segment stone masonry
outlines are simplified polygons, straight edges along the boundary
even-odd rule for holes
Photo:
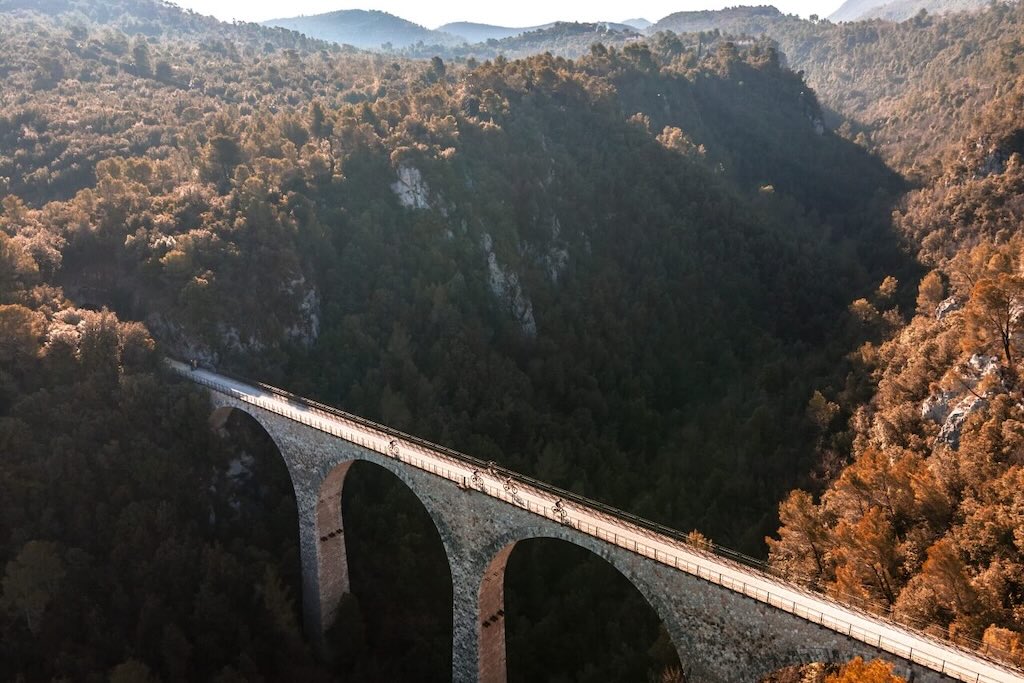
[[[506,677],[503,605],[504,568],[511,552],[518,541],[535,538],[559,539],[585,548],[609,562],[639,590],[662,621],[677,650],[688,682],[732,683],[757,681],[762,675],[789,665],[815,661],[844,662],[856,656],[893,660],[897,671],[916,683],[952,679],[693,576],[602,541],[474,490],[465,490],[450,481],[212,390],[213,425],[222,424],[232,409],[244,410],[263,426],[278,447],[290,473],[298,506],[303,576],[303,615],[306,633],[320,646],[342,595],[350,589],[340,502],[347,472],[355,460],[369,461],[391,472],[413,491],[434,521],[447,554],[453,581],[453,682],[505,683]]]

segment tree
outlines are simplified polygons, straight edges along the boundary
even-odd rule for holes
[[[906,683],[906,679],[894,674],[892,670],[892,664],[876,659],[866,663],[861,657],[857,657],[850,662],[843,666],[840,671],[827,677],[824,683]]]
[[[1024,663],[1024,640],[1021,635],[1008,629],[999,627],[993,624],[985,630],[982,641],[988,652],[1006,660],[1019,664]]]
[[[106,387],[117,383],[119,368],[119,353],[121,340],[119,338],[118,321],[116,315],[104,309],[101,313],[88,312],[84,315],[81,327],[82,331],[79,346],[81,366],[84,371],[90,374],[93,381],[99,381]],[[135,345],[129,341],[129,348]]]
[[[145,40],[140,37],[134,44],[132,51],[135,67],[138,73],[143,76],[149,76],[152,72],[152,68],[149,47]]]
[[[159,60],[156,65],[155,75],[158,80],[165,81],[169,81],[173,75],[173,66],[166,60]]]
[[[830,546],[830,535],[819,508],[814,503],[809,493],[796,489],[779,506],[780,527],[779,531],[780,539],[766,538],[769,549],[769,556],[771,564],[792,575],[817,579],[823,578],[826,568],[826,555]]]
[[[945,290],[941,275],[936,271],[932,271],[923,277],[919,285],[917,301],[918,312],[922,314],[930,315],[934,314],[936,308],[943,298]]]
[[[920,458],[911,453],[868,447],[850,465],[845,468],[822,499],[826,506],[835,516],[851,520],[862,516],[874,509],[880,510],[887,523],[892,526],[907,527],[916,518],[915,489],[913,482],[913,474],[921,469]]]
[[[885,607],[891,606],[895,600],[899,584],[897,569],[899,565],[897,554],[897,543],[892,526],[886,518],[881,508],[876,507],[869,510],[859,521],[853,522],[844,519],[839,522],[835,532],[836,545],[832,553],[836,563],[835,590],[846,599],[852,598],[866,601],[869,606],[883,601]]]
[[[144,325],[136,322],[118,324],[119,350],[120,361],[125,371],[137,371],[151,368],[155,343]]]
[[[428,80],[431,82],[444,81],[446,74],[446,66],[442,59],[438,56],[434,56],[431,60],[431,65],[428,74]]]
[[[109,683],[156,683],[159,679],[153,675],[148,666],[144,663],[134,658],[130,658],[113,668],[110,673],[109,679]]]
[[[971,616],[978,612],[977,594],[970,582],[966,566],[950,540],[942,538],[927,549],[927,558],[919,573],[912,577],[900,593],[893,612],[902,620],[912,623],[949,623],[962,616]]]
[[[822,395],[820,391],[816,390],[809,401],[807,408],[807,415],[815,425],[821,432],[825,432],[840,410],[838,405],[829,401]]]
[[[7,563],[2,583],[3,591],[3,602],[11,607],[24,618],[30,631],[37,634],[45,609],[55,596],[65,575],[64,567],[56,543],[44,541],[31,541],[26,543],[16,557]]]
[[[230,185],[230,180],[234,170],[242,161],[242,150],[237,137],[221,134],[211,138],[205,152],[207,178],[214,181],[222,192],[226,191]]]
[[[927,549],[927,559],[923,565],[921,575],[931,585],[939,600],[950,606],[956,613],[966,613],[975,607],[976,595],[968,576],[966,567],[950,540],[941,539]]]
[[[0,365],[12,368],[22,367],[25,361],[35,357],[39,351],[39,342],[45,330],[45,321],[42,315],[22,305],[11,304],[9,305],[0,305]]]
[[[309,131],[311,136],[318,139],[324,138],[331,133],[326,121],[326,113],[322,103],[318,101],[311,102],[309,113]]]
[[[10,301],[16,291],[24,288],[38,273],[38,265],[32,257],[19,242],[8,237],[4,232],[0,231],[0,301]]]
[[[971,291],[970,299],[964,311],[965,327],[963,341],[964,350],[970,353],[998,350],[1002,355],[1007,367],[1012,371],[1017,354],[1019,336],[1024,319],[1021,314],[1024,303],[1024,276],[1005,273],[1000,273],[992,277],[984,278],[975,283]]]
[[[895,296],[898,291],[899,283],[897,279],[891,275],[885,277],[877,289],[876,294],[877,300],[881,303],[889,301]]]

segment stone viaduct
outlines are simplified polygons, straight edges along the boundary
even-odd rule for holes
[[[675,533],[460,454],[261,384],[246,383],[168,360],[173,371],[210,389],[214,425],[222,424],[232,410],[243,410],[262,426],[277,445],[290,473],[298,506],[303,578],[303,615],[306,632],[319,645],[349,584],[341,503],[346,475],[354,461],[368,461],[391,472],[417,496],[436,525],[450,566],[453,583],[453,682],[503,683],[506,679],[504,615],[504,570],[516,543],[535,538],[560,539],[585,548],[609,562],[637,588],[661,619],[679,655],[688,681],[713,683],[754,682],[762,675],[792,664],[881,657],[895,663],[895,670],[916,683],[947,680],[1024,683],[1024,674],[983,657],[838,603],[711,551],[689,545]]]

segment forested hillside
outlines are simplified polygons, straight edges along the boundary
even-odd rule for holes
[[[646,468],[677,467],[701,481],[742,461],[754,477],[732,495],[758,517],[755,492],[799,467],[801,446],[814,430],[801,414],[830,323],[854,293],[869,293],[899,258],[887,244],[887,212],[899,183],[880,163],[823,129],[814,96],[767,51],[740,52],[730,44],[700,59],[672,39],[620,51],[600,49],[579,64],[546,56],[519,62],[499,61],[450,75],[444,63],[384,63],[378,58],[316,50],[284,51],[135,39],[125,60],[98,69],[106,55],[87,29],[9,18],[13,89],[5,90],[5,227],[35,258],[47,278],[78,301],[147,322],[169,349],[247,368],[368,415],[531,471],[624,505],[643,498],[645,513],[689,525],[722,525],[714,506],[731,504],[706,484],[682,511],[672,490],[648,492]],[[54,68],[66,77],[42,82],[30,58],[35,30],[68,33],[63,43],[92,45],[98,54],[58,51]],[[752,540],[749,524],[731,514],[729,537]],[[793,391],[786,401],[758,399],[766,383]],[[748,424],[778,456],[737,433],[736,424]],[[135,146],[108,147],[149,128]],[[813,290],[793,286],[806,278],[827,284]]]
[[[916,308],[908,325],[891,325],[887,342],[862,346],[855,358],[873,396],[865,402],[861,387],[849,382],[832,396],[841,405],[856,409],[851,423],[825,441],[822,459],[853,458],[817,501],[802,491],[792,493],[779,509],[783,525],[778,540],[769,540],[772,562],[788,572],[906,621],[964,642],[981,641],[992,654],[1018,664],[1024,663],[1024,498],[1024,417],[1021,413],[1021,305],[1024,300],[1022,221],[1022,142],[1020,82],[1001,83],[1001,95],[976,112],[969,135],[937,164],[939,177],[907,196],[893,223],[916,246],[921,262],[934,268],[919,281]],[[892,315],[862,302],[855,304],[867,324]]]
[[[980,110],[992,99],[1004,96],[1020,76],[1020,39],[1024,10],[1019,2],[973,3],[932,3],[933,15],[911,2],[892,3],[877,15],[884,18],[841,16],[841,24],[815,17],[808,20],[781,12],[773,6],[743,6],[711,11],[683,11],[670,14],[641,32],[616,25],[561,22],[509,37],[468,44],[427,37],[420,44],[398,43],[393,48],[406,56],[428,59],[438,54],[447,60],[517,58],[545,52],[572,58],[585,56],[594,42],[620,49],[646,35],[649,40],[678,40],[696,52],[715,51],[724,40],[746,45],[755,42],[778,47],[785,65],[802,72],[826,109],[826,121],[843,136],[884,157],[893,167],[915,179],[930,179],[942,171],[938,158],[960,144],[959,135],[970,130]]]
[[[878,154],[913,179],[930,179],[942,171],[938,158],[958,147],[962,133],[970,132],[977,115],[991,99],[1005,96],[1019,77],[1023,10],[1018,2],[998,2],[985,7],[941,5],[943,11],[973,10],[936,16],[915,11],[897,21],[876,19],[838,23],[813,17],[809,20],[784,14],[772,6],[737,7],[713,11],[683,11],[668,15],[643,31],[650,41],[678,41],[699,54],[716,51],[720,43],[775,45],[785,65],[804,73],[806,81],[821,99],[827,122],[843,136]],[[401,51],[407,56],[426,59],[439,54],[446,60],[514,58],[545,52],[572,58],[585,56],[594,42],[619,49],[639,39],[641,33],[601,24],[560,23],[518,35],[474,44],[426,44],[408,46]]]
[[[414,59],[368,54],[254,24],[227,26],[147,0],[0,2],[0,310],[0,567],[0,678],[138,679],[143,673],[166,680],[345,676],[347,680],[446,679],[450,660],[450,583],[430,521],[402,486],[367,471],[345,486],[354,590],[331,637],[340,654],[328,664],[315,661],[298,631],[294,499],[271,443],[240,418],[223,434],[208,434],[202,397],[159,373],[158,356],[167,352],[270,382],[754,554],[777,526],[776,506],[796,486],[826,495],[793,494],[782,507],[783,539],[771,542],[773,562],[837,591],[884,601],[901,616],[929,618],[963,635],[1011,645],[1020,629],[1015,531],[1004,529],[971,551],[957,544],[961,526],[991,499],[1014,510],[1017,339],[985,324],[986,308],[1015,295],[1020,135],[1013,123],[1017,89],[994,78],[1013,72],[1016,57],[995,57],[1017,29],[1019,10],[997,6],[956,32],[946,21],[840,27],[799,22],[808,43],[787,58],[853,65],[882,105],[904,112],[888,119],[820,74],[851,128],[834,135],[814,91],[769,40],[734,42],[719,34],[588,45],[579,58]],[[511,679],[644,680],[676,664],[643,601],[594,560],[539,543],[514,554],[507,591]],[[919,100],[881,97],[898,77],[939,78],[939,61],[958,44],[965,57],[942,74],[962,74],[972,103],[997,90],[983,116],[942,107],[924,85]],[[969,607],[921,597],[937,565],[964,567]],[[979,398],[949,446],[933,457],[937,434],[968,393]],[[881,151],[903,172],[926,150],[932,159],[915,190],[856,141]],[[871,513],[883,484],[903,476],[914,495]],[[872,30],[900,65],[870,81]],[[597,26],[557,25],[536,38],[591,42]],[[854,572],[887,549],[884,587]],[[889,545],[855,544],[868,522]],[[920,316],[904,328],[922,275]],[[964,143],[935,131],[978,131]],[[927,398],[935,425],[915,417]],[[1009,30],[1001,39],[982,38],[985,27]]]
[[[801,71],[830,114],[827,118],[845,136],[882,155],[895,168],[916,177],[930,178],[942,171],[936,159],[960,144],[960,136],[970,131],[979,113],[990,100],[1004,96],[1019,78],[1024,7],[1019,3],[994,3],[982,11],[936,17],[923,13],[901,23],[878,20],[838,23],[821,20],[808,21],[778,12],[774,7],[735,8],[713,12],[682,12],[667,16],[647,31],[712,32],[704,41],[718,41],[721,35],[767,40],[776,43],[791,68]]]
[[[779,24],[787,21],[800,23],[800,19],[793,15],[785,15],[771,4],[760,6],[739,6],[718,10],[705,10],[681,11],[670,14],[654,23],[648,30],[652,32],[673,32],[679,34],[714,32],[758,37],[765,34],[772,35]]]
[[[882,19],[900,22],[910,19],[922,11],[934,15],[958,12],[982,10],[991,3],[978,0],[847,0],[834,12],[828,16],[829,21],[844,22],[873,19]]]
[[[591,46],[597,43],[610,47],[621,47],[630,42],[635,42],[642,39],[642,33],[624,25],[612,25],[604,23],[558,22],[533,29],[520,30],[501,38],[490,38],[477,42],[452,45],[422,44],[408,46],[400,51],[401,55],[413,58],[429,58],[442,55],[445,60],[483,60],[501,57],[512,59],[547,53],[574,59],[589,54]]]
[[[175,602],[209,580],[202,571],[179,578],[175,594],[161,593],[156,563],[112,591],[67,568],[100,537],[107,518],[87,512],[101,498],[124,516],[148,499],[166,526],[223,502],[206,482],[227,476],[221,442],[191,444],[174,466],[160,481],[192,480],[205,500],[182,502],[115,473],[148,441],[171,442],[167,432],[148,432],[129,400],[144,400],[132,382],[155,383],[150,333],[164,350],[254,375],[652,517],[753,550],[772,525],[772,505],[809,471],[819,428],[803,407],[858,333],[831,338],[830,327],[854,296],[871,294],[885,273],[904,269],[887,221],[900,181],[877,161],[824,129],[814,95],[768,50],[727,45],[699,55],[671,38],[619,50],[599,47],[578,63],[548,56],[462,68],[351,53],[278,31],[242,25],[222,37],[200,19],[138,2],[102,16],[86,2],[73,13],[7,13],[2,24],[6,87],[0,95],[0,167],[4,180],[4,312],[18,350],[7,355],[5,416],[19,457],[4,464],[4,500],[29,510],[26,496],[43,496],[53,514],[5,515],[1,557],[13,582],[34,561],[50,566],[47,598],[26,613],[5,587],[6,675],[92,677],[133,658],[164,678],[311,666],[301,641],[270,663],[258,637],[199,656],[196,615],[161,616],[181,631],[142,637],[149,603]],[[526,628],[539,609],[574,623],[582,607],[611,621],[633,620],[621,597],[584,598],[586,585],[610,585],[598,570],[540,549],[510,589],[510,652],[548,671],[571,665],[608,677],[644,675],[672,662],[660,655],[636,658],[659,638],[656,626],[628,629],[637,645],[606,646],[579,625],[581,663],[569,663],[548,629]],[[416,624],[417,600],[397,594],[354,561],[362,601],[343,610],[342,641],[367,642],[363,654],[334,664],[366,681],[397,677],[409,665],[444,676],[446,630],[443,612],[416,642],[441,642],[434,665],[393,657],[406,636],[394,623]],[[100,391],[82,370],[92,326],[114,329],[113,316],[146,324],[129,328],[145,353],[107,333],[105,403],[83,398],[106,420],[74,443],[116,469],[98,486],[60,495],[42,462],[64,462],[49,440],[64,438],[63,404],[44,399],[70,381]],[[200,513],[179,541],[187,558],[238,533],[239,569],[283,578],[295,597],[292,532],[252,539],[230,526],[247,520]],[[273,606],[225,594],[215,615],[228,633],[238,618],[294,633],[295,614],[283,595],[260,592]],[[109,634],[102,648],[67,629],[89,617],[86,607],[51,608],[57,589],[122,597],[118,621],[88,632]],[[176,390],[189,412],[147,398],[166,430],[204,436],[199,397]],[[414,505],[371,478],[363,509],[408,517],[406,538],[417,537]],[[444,585],[426,559],[396,579],[401,586]],[[288,500],[279,473],[258,494]],[[571,606],[557,610],[549,587],[562,581]],[[153,552],[118,535],[121,551],[149,558]],[[268,541],[290,549],[276,562],[265,557]],[[59,658],[24,644],[38,633]],[[368,520],[350,536],[353,548],[375,525]],[[137,381],[130,360],[141,355],[147,365]],[[390,565],[367,550],[363,567]],[[183,665],[168,647],[197,653]],[[530,678],[532,669],[512,666],[513,678]],[[140,436],[116,432],[126,418]],[[248,444],[241,462],[266,449]],[[28,358],[56,373],[31,372]]]

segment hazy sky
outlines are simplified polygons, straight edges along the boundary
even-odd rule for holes
[[[773,4],[784,12],[806,16],[815,13],[825,17],[837,8],[843,0],[618,0],[515,0],[500,2],[483,0],[287,0],[171,0],[181,6],[225,20],[261,21],[266,19],[327,12],[342,9],[375,9],[385,11],[431,28],[453,21],[461,20],[510,26],[525,26],[542,24],[557,20],[593,21],[618,21],[640,17],[655,21],[676,11],[702,9],[715,9],[743,4]]]

